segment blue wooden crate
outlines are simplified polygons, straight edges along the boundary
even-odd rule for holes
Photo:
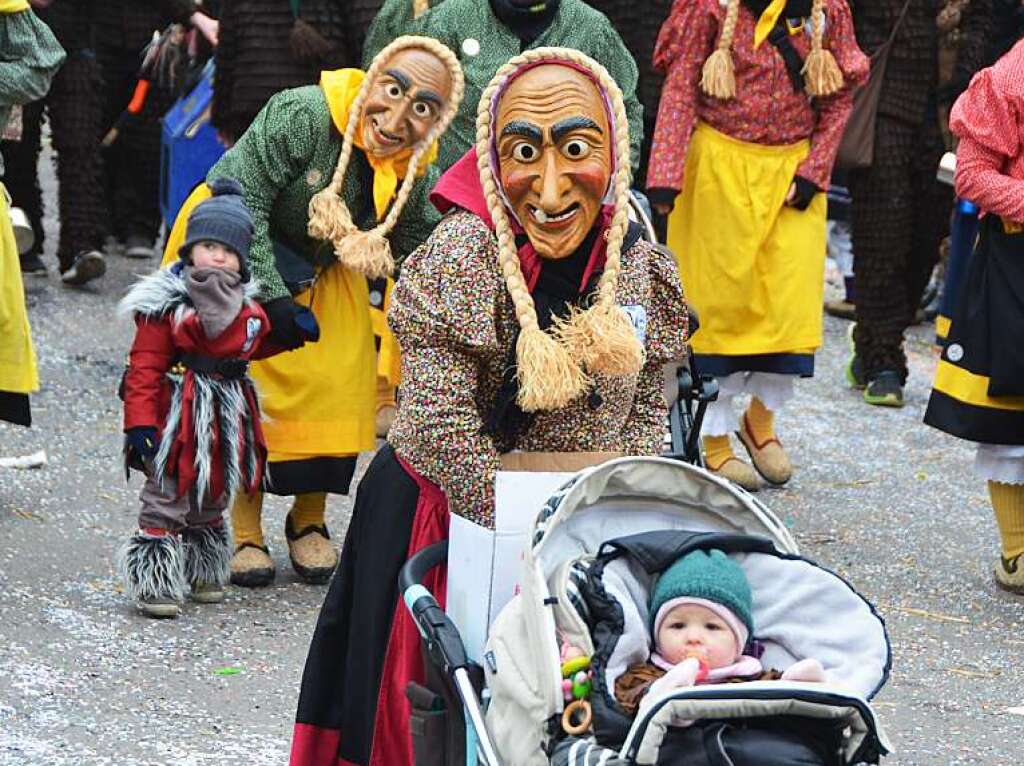
[[[168,227],[172,226],[179,210],[196,185],[204,180],[209,170],[223,154],[225,149],[217,139],[216,132],[210,123],[210,108],[212,103],[214,66],[213,59],[206,64],[199,81],[192,91],[175,103],[163,118],[162,139],[160,200],[162,216]]]

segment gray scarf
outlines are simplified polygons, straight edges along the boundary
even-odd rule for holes
[[[183,271],[187,292],[196,309],[205,334],[209,340],[215,340],[235,320],[240,311],[244,296],[244,290],[239,273],[224,269],[210,268],[196,269],[187,266]]]

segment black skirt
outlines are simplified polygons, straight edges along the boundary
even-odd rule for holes
[[[981,443],[1001,445],[1024,445],[1024,285],[1024,232],[1007,233],[1000,218],[990,215],[982,222],[981,233],[936,373],[933,390],[925,416],[927,424],[958,437]]]

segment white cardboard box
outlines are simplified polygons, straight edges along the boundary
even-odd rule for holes
[[[499,612],[518,591],[524,552],[532,525],[544,504],[555,491],[573,476],[573,472],[519,472],[499,471],[496,476],[495,495],[495,530],[490,530],[453,514],[450,521],[446,611],[459,629],[470,658],[480,663],[489,627]]]

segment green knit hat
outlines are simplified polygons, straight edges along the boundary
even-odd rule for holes
[[[752,597],[750,586],[741,567],[721,550],[713,549],[708,551],[700,550],[694,551],[676,560],[657,580],[651,594],[649,617],[652,633],[655,628],[655,621],[661,607],[671,600],[682,598],[696,598],[722,605],[736,616],[745,626],[749,634],[753,634]]]

